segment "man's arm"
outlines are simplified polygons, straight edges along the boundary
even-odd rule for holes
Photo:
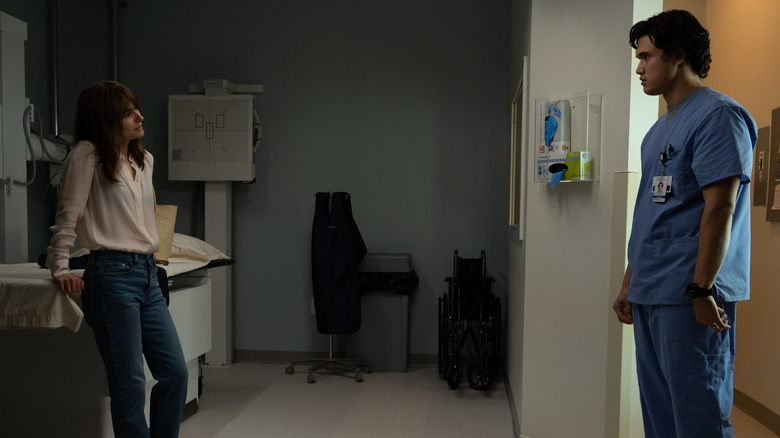
[[[705,202],[705,206],[700,225],[699,247],[693,281],[704,288],[712,288],[726,254],[729,245],[733,214],[735,209],[737,195],[740,184],[740,176],[733,176],[713,183],[704,187],[702,193]],[[693,298],[697,322],[721,330],[730,328],[723,309],[718,308],[713,297]]]

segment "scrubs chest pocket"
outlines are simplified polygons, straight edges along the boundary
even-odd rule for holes
[[[683,164],[687,158],[684,154],[685,150],[674,150],[670,144],[665,152],[666,159],[662,166],[663,171],[662,176],[672,176],[672,183],[671,196],[682,195],[685,193],[685,179],[686,175],[683,171]],[[669,152],[669,148],[672,148],[672,152]]]

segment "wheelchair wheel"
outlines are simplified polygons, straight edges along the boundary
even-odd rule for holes
[[[448,340],[448,325],[449,315],[447,303],[449,296],[446,291],[438,300],[439,307],[438,314],[438,370],[441,378],[446,378],[446,373],[449,367],[447,342]]]
[[[459,328],[459,322],[450,320],[447,323],[447,337],[446,341],[447,349],[446,355],[447,365],[447,370],[446,377],[447,383],[450,389],[455,389],[459,386],[462,376],[462,371],[460,365],[460,356],[461,340]]]
[[[487,355],[490,365],[497,370],[500,358],[500,345],[502,325],[501,320],[501,306],[499,298],[491,297],[490,313],[490,317],[485,328],[484,338]]]
[[[495,374],[489,367],[485,367],[484,364],[474,363],[469,368],[467,375],[468,382],[473,389],[480,390],[485,390],[491,387],[495,380]]]
[[[459,386],[461,379],[461,371],[458,365],[454,364],[448,369],[446,378],[447,382],[449,388],[453,390]]]
[[[487,318],[481,322],[480,327],[478,362],[470,366],[467,376],[469,382],[472,387],[477,390],[485,390],[490,388],[494,382],[499,371],[500,355],[501,311],[500,300],[495,297],[491,297],[488,301],[489,305],[486,314]]]
[[[494,301],[491,325],[491,332],[489,335],[489,355],[490,363],[493,369],[494,373],[498,372],[500,364],[500,352],[502,328],[501,311],[501,303],[499,298],[494,298]]]

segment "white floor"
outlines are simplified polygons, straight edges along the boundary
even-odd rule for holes
[[[407,373],[365,373],[363,382],[340,376],[323,376],[313,385],[306,382],[305,366],[300,367],[295,375],[285,375],[285,364],[240,363],[228,368],[203,368],[203,392],[197,413],[182,423],[180,438],[228,438],[255,437],[292,438],[317,436],[339,438],[428,437],[513,437],[512,417],[503,381],[499,381],[488,391],[475,391],[464,381],[457,390],[449,390],[445,381],[439,380],[436,367],[411,367]],[[734,409],[732,416],[736,438],[777,438],[774,434],[740,410]]]
[[[306,366],[300,366],[292,376],[285,373],[286,364],[239,363],[229,368],[203,368],[203,391],[198,412],[182,423],[180,438],[222,438],[261,437],[287,438],[310,437],[359,438],[400,437],[512,437],[512,418],[503,381],[497,381],[489,391],[474,391],[465,380],[456,391],[448,389],[446,382],[439,379],[437,367],[412,367],[405,373],[365,373],[363,382],[339,375],[323,375],[314,383],[306,383]]]

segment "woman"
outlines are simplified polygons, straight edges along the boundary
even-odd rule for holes
[[[77,144],[65,161],[61,189],[47,264],[60,290],[67,295],[81,291],[85,319],[93,330],[98,349],[104,362],[111,400],[112,423],[116,437],[177,437],[187,390],[187,369],[178,337],[157,280],[157,268],[153,254],[159,247],[154,211],[154,193],[152,184],[153,156],[142,147],[140,140],[144,135],[143,120],[135,93],[117,82],[103,81],[84,89],[78,99],[74,136]],[[82,279],[72,273],[68,267],[69,255],[77,237],[81,246],[90,250],[89,261]],[[150,402],[150,426],[144,416],[145,392],[144,357],[157,383],[152,390]]]

